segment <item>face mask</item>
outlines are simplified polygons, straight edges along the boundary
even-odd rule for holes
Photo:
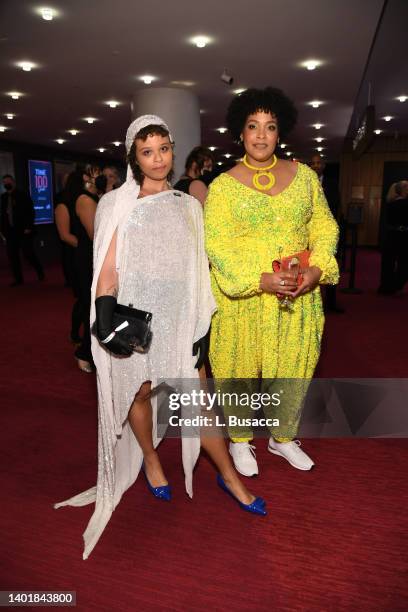
[[[11,191],[13,187],[13,185],[9,183],[5,183],[7,184],[4,184],[4,188],[8,191]]]
[[[104,192],[106,191],[107,183],[107,179],[105,175],[101,174],[102,175],[97,176],[94,183],[95,183],[96,189],[100,192]]]

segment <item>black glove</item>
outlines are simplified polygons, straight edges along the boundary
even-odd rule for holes
[[[195,368],[200,369],[204,364],[209,352],[210,338],[210,329],[206,335],[197,341],[193,344],[193,348],[192,355],[195,356],[199,353],[198,359],[195,365]]]
[[[116,297],[105,295],[95,299],[96,315],[96,320],[94,328],[94,332],[101,344],[114,354],[124,356],[130,356],[134,350],[129,341],[120,336],[120,334],[114,332],[112,324],[113,316],[117,302]]]

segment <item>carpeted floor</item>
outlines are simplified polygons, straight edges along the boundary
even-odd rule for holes
[[[90,559],[82,561],[82,533],[91,514],[92,507],[53,509],[52,504],[96,483],[96,396],[93,375],[82,374],[76,367],[68,339],[68,317],[72,300],[70,290],[63,288],[59,268],[50,268],[45,282],[39,285],[28,273],[26,286],[9,290],[6,268],[0,269],[2,338],[0,395],[1,399],[1,528],[0,590],[76,590],[78,610],[198,611],[219,610],[335,611],[394,612],[408,609],[407,517],[408,497],[407,477],[408,441],[400,439],[342,440],[305,440],[304,445],[318,464],[312,472],[300,472],[266,451],[266,440],[256,440],[261,475],[249,482],[253,491],[267,498],[269,514],[265,519],[245,514],[216,486],[214,468],[203,456],[195,472],[193,501],[185,495],[180,458],[179,440],[164,440],[159,451],[175,493],[170,505],[152,498],[142,478],[125,494]],[[338,295],[347,313],[328,316],[319,376],[407,377],[406,363],[408,294],[398,299],[375,295],[379,261],[376,252],[360,252],[357,284],[364,289],[363,295]]]

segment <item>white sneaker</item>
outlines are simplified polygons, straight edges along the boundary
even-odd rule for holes
[[[233,460],[236,470],[241,474],[249,477],[259,475],[255,452],[255,446],[254,446],[247,442],[230,442],[229,448],[229,452]]]
[[[283,457],[294,467],[301,470],[310,470],[315,465],[311,458],[300,448],[301,442],[298,440],[287,442],[278,442],[271,436],[268,446],[268,451],[272,453]]]

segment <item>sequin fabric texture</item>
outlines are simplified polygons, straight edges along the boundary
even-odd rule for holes
[[[338,267],[335,257],[338,234],[338,227],[329,209],[317,175],[308,167],[299,163],[295,177],[290,185],[279,194],[271,196],[247,187],[229,174],[222,174],[211,184],[204,208],[206,249],[211,265],[212,287],[218,309],[212,321],[210,360],[213,373],[216,379],[231,378],[311,378],[319,357],[324,318],[319,287],[295,300],[292,311],[281,309],[277,297],[259,290],[261,272],[272,272],[272,261],[309,248],[312,252],[309,265],[317,265],[322,271],[321,284],[336,284],[338,280]]]
[[[144,381],[180,377],[191,373],[193,337],[196,313],[195,278],[197,274],[197,262],[192,256],[196,249],[197,233],[192,215],[190,198],[182,196],[177,192],[171,191],[141,199],[120,231],[123,255],[119,264],[119,283],[118,302],[152,313],[152,341],[148,352],[144,354],[135,352],[129,359],[119,359],[112,357],[112,380],[116,411],[115,418],[119,424],[125,420],[137,390]]]

